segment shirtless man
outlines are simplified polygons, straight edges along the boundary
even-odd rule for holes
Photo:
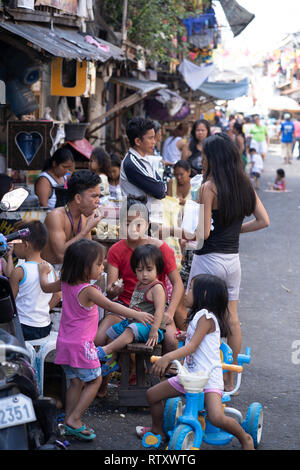
[[[91,231],[100,221],[103,217],[100,212],[94,211],[98,208],[100,195],[100,177],[89,170],[80,170],[73,173],[68,183],[69,201],[65,207],[59,207],[54,209],[48,213],[45,220],[45,224],[48,230],[48,242],[42,253],[42,258],[51,264],[56,265],[60,265],[63,261],[64,254],[69,245],[78,240],[84,238],[91,239]]]

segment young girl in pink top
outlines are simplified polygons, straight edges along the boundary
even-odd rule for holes
[[[64,369],[66,376],[70,381],[70,385],[67,391],[66,400],[65,430],[67,435],[71,435],[83,440],[91,440],[96,437],[95,432],[83,424],[81,419],[83,414],[94,399],[101,384],[101,367],[94,342],[99,322],[98,305],[106,310],[128,317],[133,318],[142,323],[152,323],[153,315],[127,308],[106,298],[96,286],[91,284],[90,281],[99,279],[103,271],[104,248],[97,242],[83,239],[70,245],[66,250],[61,271],[61,280],[48,284],[47,275],[49,269],[47,264],[39,264],[41,286],[44,292],[55,292],[62,291],[62,315],[57,339],[55,364],[61,364]]]

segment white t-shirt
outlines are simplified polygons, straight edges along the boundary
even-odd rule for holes
[[[262,171],[264,166],[263,164],[263,160],[260,154],[256,153],[251,156],[251,163],[253,163],[252,172],[255,172],[261,174]]]
[[[49,325],[51,321],[49,312],[50,312],[49,303],[52,297],[52,293],[48,294],[43,292],[41,288],[38,269],[38,263],[34,261],[29,261],[21,264],[18,263],[18,266],[22,267],[24,274],[22,279],[19,284],[19,291],[16,298],[16,305],[21,325],[22,324],[33,327],[44,327]],[[52,269],[48,275],[48,282],[55,282],[54,268],[50,265]]]
[[[185,358],[184,365],[190,372],[199,372],[197,371],[209,372],[214,365],[221,365],[220,348],[220,344],[221,340],[219,324],[214,314],[205,309],[202,309],[196,313],[193,319],[189,324],[187,331],[186,340],[185,344],[188,344],[195,332],[199,320],[204,314],[207,319],[213,319],[215,324],[215,331],[205,335],[205,336],[198,347],[195,352],[189,355]],[[210,388],[222,390],[224,389],[223,375],[222,368],[217,368],[212,371],[212,373],[205,387],[206,388]]]
[[[179,160],[181,159],[181,152],[176,145],[178,141],[182,140],[182,138],[180,137],[169,137],[165,140],[163,148],[163,157],[164,161],[174,164]]]

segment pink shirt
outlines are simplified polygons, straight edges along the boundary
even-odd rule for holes
[[[88,283],[73,286],[66,283],[62,282],[62,315],[57,339],[55,363],[68,365],[72,367],[89,369],[98,368],[100,364],[97,354],[97,350],[94,341],[97,332],[99,316],[97,304],[90,308],[84,307],[80,305],[78,298],[79,293],[86,287],[92,285]]]
[[[295,121],[293,122],[294,126],[294,133],[296,138],[300,138],[300,121]]]

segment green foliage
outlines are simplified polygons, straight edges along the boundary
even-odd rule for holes
[[[182,0],[128,0],[127,25],[127,36],[130,41],[145,48],[148,61],[155,61],[161,64],[163,63],[168,64],[180,56],[187,54],[186,29],[182,22],[183,19],[190,16],[191,12],[187,10],[187,3]],[[112,26],[115,31],[121,31],[123,6],[123,1],[119,0],[102,0],[102,13],[105,20]],[[202,11],[195,11],[194,9],[193,14],[201,13]]]

